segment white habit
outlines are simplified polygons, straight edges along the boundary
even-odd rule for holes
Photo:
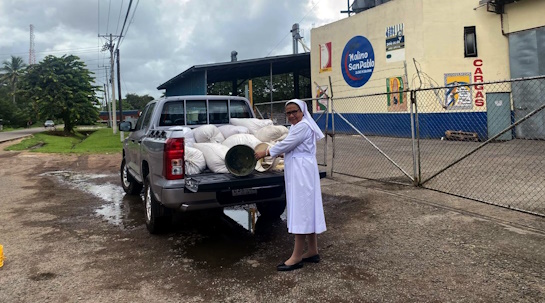
[[[302,234],[321,233],[326,230],[326,226],[322,202],[322,198],[319,173],[316,158],[316,137],[319,136],[323,137],[323,134],[315,134],[313,129],[309,123],[303,119],[303,120],[291,126],[287,137],[270,148],[270,155],[274,157],[279,155],[285,152],[285,157],[284,162],[287,205],[287,222],[288,232],[294,234]],[[302,110],[306,111],[306,107]]]

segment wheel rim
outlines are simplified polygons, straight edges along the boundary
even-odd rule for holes
[[[146,218],[149,223],[151,220],[151,214],[152,211],[151,206],[151,190],[149,186],[147,186],[146,193],[145,202],[146,214]]]
[[[122,180],[125,187],[128,188],[130,185],[130,181],[129,183],[128,176],[127,168],[128,167],[124,166],[122,172],[123,172],[122,175]]]

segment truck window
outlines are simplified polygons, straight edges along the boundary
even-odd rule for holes
[[[251,118],[251,112],[249,107],[247,103],[243,101],[239,100],[231,100],[230,105],[230,117],[233,118]]]
[[[170,126],[185,125],[184,110],[184,105],[183,101],[173,101],[169,102],[166,102],[163,106],[159,122],[159,126]]]
[[[206,100],[186,100],[186,120],[187,118],[186,124],[188,125],[207,124],[207,119]]]
[[[142,125],[142,129],[147,129],[149,126],[151,119],[152,114],[156,103],[152,103],[154,104],[150,104],[144,116],[144,117]]]
[[[208,102],[209,108],[209,123],[212,124],[225,124],[229,123],[228,109],[228,105],[227,100],[209,100],[209,104]]]
[[[142,110],[141,114],[138,119],[136,123],[135,130],[140,130],[142,127],[143,122],[144,118],[146,112],[149,107],[149,105]]]

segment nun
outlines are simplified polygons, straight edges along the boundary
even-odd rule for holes
[[[318,251],[317,235],[326,231],[326,226],[323,208],[319,174],[316,156],[316,142],[322,139],[324,135],[308,111],[306,103],[298,99],[294,99],[286,102],[285,109],[286,115],[291,126],[286,138],[264,151],[259,151],[255,153],[256,160],[268,156],[275,157],[285,153],[284,170],[287,207],[287,231],[295,236],[294,248],[290,258],[277,266],[277,271],[289,271],[302,268],[304,263],[317,263],[321,260]],[[309,245],[305,253],[305,244]]]

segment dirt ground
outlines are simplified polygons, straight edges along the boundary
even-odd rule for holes
[[[0,271],[0,302],[545,302],[545,219],[480,203],[401,185],[386,185],[360,179],[337,177],[321,180],[328,231],[318,237],[322,262],[291,272],[277,272],[275,266],[290,256],[293,238],[286,231],[285,218],[270,222],[259,219],[251,207],[234,208],[225,212],[190,213],[177,216],[171,232],[156,237],[148,234],[143,221],[143,209],[139,197],[126,197],[120,191],[118,171],[121,155],[58,155],[3,151],[5,144],[0,144],[0,243],[4,246],[5,262]]]

